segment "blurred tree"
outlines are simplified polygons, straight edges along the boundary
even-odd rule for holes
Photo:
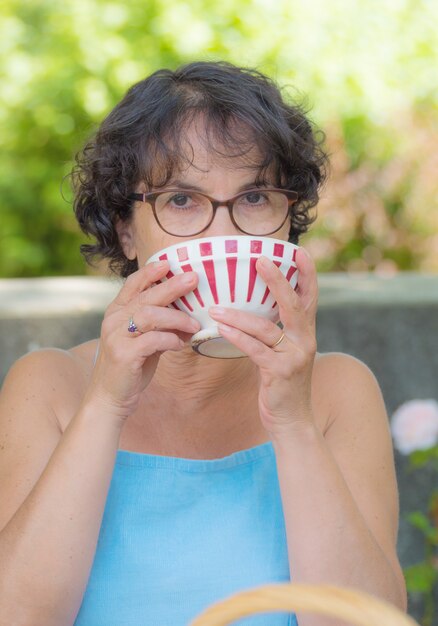
[[[79,244],[84,241],[71,212],[69,184],[62,185],[66,201],[61,194],[61,182],[71,169],[73,155],[132,83],[161,67],[173,67],[195,59],[224,60],[259,68],[275,78],[290,97],[303,101],[305,93],[314,118],[327,131],[329,148],[333,156],[333,175],[319,208],[320,218],[302,242],[314,253],[320,270],[362,270],[395,271],[399,269],[438,270],[437,159],[435,147],[438,127],[436,76],[438,49],[435,30],[438,16],[438,4],[425,0],[394,0],[384,5],[376,0],[330,0],[276,0],[189,0],[183,3],[149,0],[112,1],[96,0],[65,0],[57,5],[49,0],[2,0],[0,28],[0,275],[5,277],[92,273],[79,254]]]

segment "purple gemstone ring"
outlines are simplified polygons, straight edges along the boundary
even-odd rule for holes
[[[133,319],[132,315],[129,320],[128,330],[130,333],[139,332],[138,329],[133,320]]]

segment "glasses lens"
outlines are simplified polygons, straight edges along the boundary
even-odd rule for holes
[[[190,191],[180,191],[164,192],[157,197],[155,206],[158,220],[162,227],[169,233],[181,236],[189,236],[197,233],[206,228],[211,219],[213,213],[213,209],[211,203],[207,197]]]
[[[213,215],[213,207],[208,197],[196,192],[181,190],[174,190],[162,193],[156,198],[155,207],[158,220],[162,228],[171,234],[178,236],[190,236],[202,232],[211,222]],[[243,232],[253,235],[261,235],[270,234],[278,230],[284,223],[288,213],[288,197],[279,191],[274,191],[254,189],[238,196],[233,205],[233,216],[236,223]]]
[[[277,191],[251,190],[237,198],[233,206],[233,214],[235,221],[239,228],[248,233],[254,235],[262,235],[274,232],[280,228],[284,222],[288,213],[288,201],[287,196],[282,193]]]

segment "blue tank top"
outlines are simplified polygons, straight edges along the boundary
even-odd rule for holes
[[[203,460],[137,453],[124,450],[118,450],[93,563],[83,601],[73,626],[186,626],[208,606],[239,591],[274,582],[284,583],[290,580],[285,526],[274,450],[271,441],[255,447],[239,451],[223,458]],[[296,615],[282,612],[261,613],[235,622],[239,626],[297,626]]]

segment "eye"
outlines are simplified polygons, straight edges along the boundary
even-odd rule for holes
[[[257,191],[252,191],[242,196],[242,201],[246,202],[249,204],[254,205],[258,205],[263,203],[266,202],[266,195],[261,192]]]
[[[182,193],[178,193],[173,195],[169,198],[168,202],[175,204],[177,206],[181,207],[185,207],[191,201],[191,197],[187,194]]]

